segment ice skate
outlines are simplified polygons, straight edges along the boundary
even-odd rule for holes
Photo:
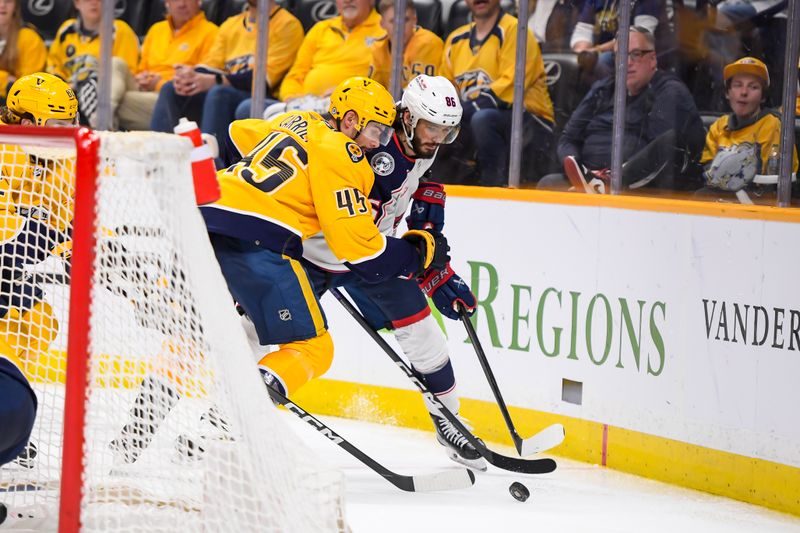
[[[475,448],[446,418],[436,415],[430,414],[436,429],[437,441],[446,448],[448,456],[454,461],[476,470],[485,471],[488,469],[486,462],[480,454]]]

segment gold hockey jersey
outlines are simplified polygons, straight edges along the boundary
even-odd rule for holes
[[[313,235],[323,234],[335,256],[368,281],[379,281],[386,277],[412,274],[418,266],[419,256],[415,249],[404,240],[383,236],[375,226],[368,196],[374,181],[373,172],[361,148],[346,136],[330,127],[320,115],[312,112],[289,112],[269,120],[249,119],[232,122],[228,133],[240,153],[247,154],[238,162],[217,173],[222,195],[218,202],[200,207],[209,231],[254,242],[260,246],[296,259],[301,258],[303,241]]]
[[[706,164],[712,162],[720,148],[727,148],[744,143],[750,143],[758,148],[758,173],[763,174],[767,173],[766,167],[772,146],[781,144],[781,120],[773,111],[763,110],[761,115],[751,124],[736,128],[731,125],[731,114],[722,116],[712,124],[706,137],[706,143],[701,158],[701,163]],[[793,158],[792,171],[796,172],[798,168],[798,155],[795,147]]]
[[[297,54],[297,58],[287,74],[280,91],[281,100],[310,94],[320,96],[336,87],[339,83],[352,76],[364,76],[368,73],[370,61],[369,45],[386,33],[380,25],[380,16],[373,10],[364,22],[349,31],[339,16],[318,22],[307,33]]]
[[[98,34],[86,32],[81,26],[79,19],[69,19],[61,25],[50,47],[47,60],[47,70],[71,84],[81,81],[90,73],[99,69],[100,39]],[[139,47],[138,38],[130,26],[122,20],[114,20],[114,39],[112,51],[112,55],[123,59],[132,73],[136,71],[139,53]]]
[[[452,81],[460,93],[462,100],[468,100],[476,98],[482,90],[489,89],[506,104],[510,106],[513,101],[513,93],[517,22],[517,18],[502,12],[496,24],[483,41],[479,41],[475,34],[475,24],[471,23],[460,27],[452,32],[445,42],[441,70],[441,74]],[[528,31],[524,102],[526,110],[553,123],[554,117],[553,107],[547,87],[543,61],[538,43],[532,33]]]
[[[249,15],[246,11],[238,15],[230,17],[222,24],[209,52],[202,60],[202,64],[215,69],[224,70],[227,75],[237,75],[254,69],[257,26],[254,21],[249,20]],[[275,7],[270,15],[269,26],[269,43],[267,57],[267,73],[270,89],[274,92],[293,63],[303,40],[303,31],[301,22],[288,11],[280,7]]]

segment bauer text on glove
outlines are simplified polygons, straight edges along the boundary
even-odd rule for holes
[[[467,284],[460,276],[456,275],[448,262],[443,269],[429,269],[419,281],[419,285],[424,294],[432,299],[437,309],[444,315],[453,320],[459,320],[459,306],[463,306],[469,317],[475,312],[476,300],[474,295]]]
[[[424,229],[432,229],[440,233],[443,229],[444,223],[444,210],[446,195],[443,185],[435,182],[420,182],[418,189],[414,194],[410,213],[406,220],[409,229],[421,230]]]

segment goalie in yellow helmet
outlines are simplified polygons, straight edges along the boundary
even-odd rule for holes
[[[36,360],[45,354],[58,333],[58,322],[49,303],[44,300],[44,290],[26,275],[30,268],[55,254],[68,259],[70,250],[70,231],[72,216],[74,154],[64,150],[34,146],[29,144],[0,144],[0,263],[0,381],[17,384],[17,401],[31,388],[26,381],[36,372]],[[50,74],[36,73],[19,78],[9,90],[6,106],[0,107],[0,120],[4,124],[32,126],[77,126],[77,101],[73,92],[65,82]],[[7,451],[7,460],[18,456],[17,461],[31,461],[36,449],[26,441],[29,430]],[[0,425],[33,422],[28,409],[15,413],[0,413]],[[0,398],[0,404],[11,405],[6,399]],[[0,449],[0,463],[4,455]]]
[[[333,253],[356,275],[372,283],[392,277],[414,277],[432,264],[445,264],[447,256],[447,245],[442,235],[426,231],[409,232],[401,238],[382,235],[375,226],[368,197],[375,178],[362,150],[376,148],[390,140],[396,113],[393,99],[382,85],[365,77],[348,78],[333,90],[328,114],[295,111],[278,115],[267,121],[251,119],[232,122],[229,131],[231,141],[242,159],[218,173],[222,194],[217,202],[201,207],[214,249],[232,295],[253,323],[261,345],[280,345],[280,349],[263,357],[258,365],[268,385],[290,395],[309,380],[326,372],[333,359],[333,347],[324,315],[302,264],[303,242],[313,235],[323,235]]]
[[[78,122],[78,101],[73,91],[68,84],[56,76],[41,72],[24,76],[15,81],[8,93],[7,105],[0,109],[0,120],[5,124],[13,124],[43,126],[76,126]]]

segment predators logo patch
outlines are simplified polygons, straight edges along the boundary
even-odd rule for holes
[[[359,162],[364,158],[364,154],[360,147],[355,143],[349,142],[345,144],[349,156],[351,160],[355,163]]]

